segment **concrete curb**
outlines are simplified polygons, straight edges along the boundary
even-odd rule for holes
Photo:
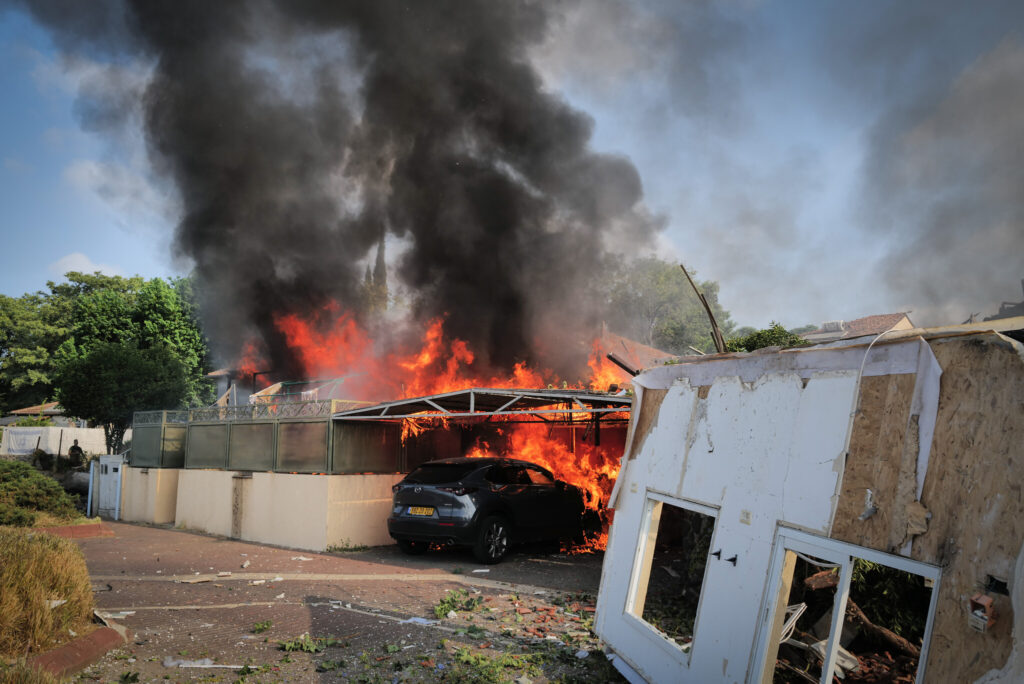
[[[107,526],[103,522],[78,525],[34,528],[34,531],[43,532],[57,536],[68,538],[112,537],[116,534]]]
[[[57,648],[29,659],[28,664],[32,667],[46,671],[57,677],[64,677],[81,670],[98,660],[109,651],[126,643],[128,636],[110,627],[100,627],[90,633],[77,638]]]

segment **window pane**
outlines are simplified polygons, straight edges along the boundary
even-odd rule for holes
[[[688,652],[693,640],[694,628],[715,521],[712,516],[661,502],[653,502],[651,524],[634,611],[643,620]]]
[[[532,483],[535,484],[551,485],[555,482],[552,478],[545,473],[539,470],[528,468],[527,473]]]
[[[879,681],[915,681],[930,603],[932,589],[922,576],[858,558],[854,558],[852,574],[841,643],[858,661],[857,676],[874,676]]]
[[[772,643],[777,652],[772,681],[777,684],[820,679],[822,662],[831,628],[833,609],[840,573],[835,563],[812,556],[787,551],[783,572],[783,587],[789,587],[778,607]],[[840,655],[837,661],[840,665],[845,661]]]
[[[472,463],[458,463],[454,464],[433,464],[421,466],[410,473],[404,480],[408,483],[431,484],[438,484],[455,483],[478,468],[480,464]]]

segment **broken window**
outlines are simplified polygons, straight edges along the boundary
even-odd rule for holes
[[[772,572],[774,591],[759,647],[764,656],[761,682],[832,682],[834,675],[846,682],[871,681],[922,681],[924,660],[933,613],[938,569],[916,561],[790,530],[780,530]]]
[[[715,510],[698,504],[649,495],[645,520],[646,533],[642,537],[642,544],[634,574],[634,586],[627,612],[641,620],[686,653],[690,652],[694,637],[698,610],[715,524]]]

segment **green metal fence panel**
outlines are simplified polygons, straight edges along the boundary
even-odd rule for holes
[[[228,468],[232,470],[265,471],[271,471],[274,467],[274,423],[237,423],[231,424],[231,429],[228,457]]]
[[[138,467],[158,467],[161,462],[161,442],[162,424],[135,426],[132,431],[131,464]]]
[[[163,430],[161,467],[172,468],[180,468],[184,466],[185,460],[186,436],[187,430],[185,425],[165,424]]]
[[[401,470],[400,459],[402,445],[400,437],[401,426],[396,424],[352,421],[345,422],[341,421],[335,423],[332,444],[332,472],[348,474],[355,473],[393,473]]]
[[[316,421],[304,422],[278,422],[276,472],[317,472],[322,473],[327,471],[328,443],[328,419]]]
[[[185,462],[185,468],[225,468],[227,459],[228,435],[228,423],[213,425],[196,425],[190,424],[188,428],[187,443],[188,447]]]

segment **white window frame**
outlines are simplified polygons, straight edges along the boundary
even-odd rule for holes
[[[644,503],[644,509],[633,560],[623,613],[624,621],[650,638],[683,667],[688,667],[698,641],[699,621],[705,596],[704,588],[710,563],[705,565],[694,623],[693,636],[690,648],[685,650],[678,644],[644,620],[636,611],[639,590],[642,580],[643,567],[652,524],[653,512],[656,505],[668,504],[678,508],[709,516],[714,520],[710,546],[708,550],[709,554],[714,545],[719,526],[719,509],[702,503],[670,496],[651,490],[647,490]],[[653,568],[650,568],[647,577],[648,581]]]
[[[828,562],[837,564],[840,570],[840,579],[836,590],[832,621],[822,669],[821,681],[826,684],[832,681],[831,674],[836,661],[837,648],[845,613],[854,558],[858,558],[923,577],[932,582],[931,594],[917,671],[915,678],[917,682],[925,682],[925,669],[940,587],[941,568],[932,565],[779,525],[776,531],[767,586],[760,612],[761,617],[747,679],[748,683],[759,682],[767,665],[766,660],[782,577],[782,568],[787,550],[816,557]]]

